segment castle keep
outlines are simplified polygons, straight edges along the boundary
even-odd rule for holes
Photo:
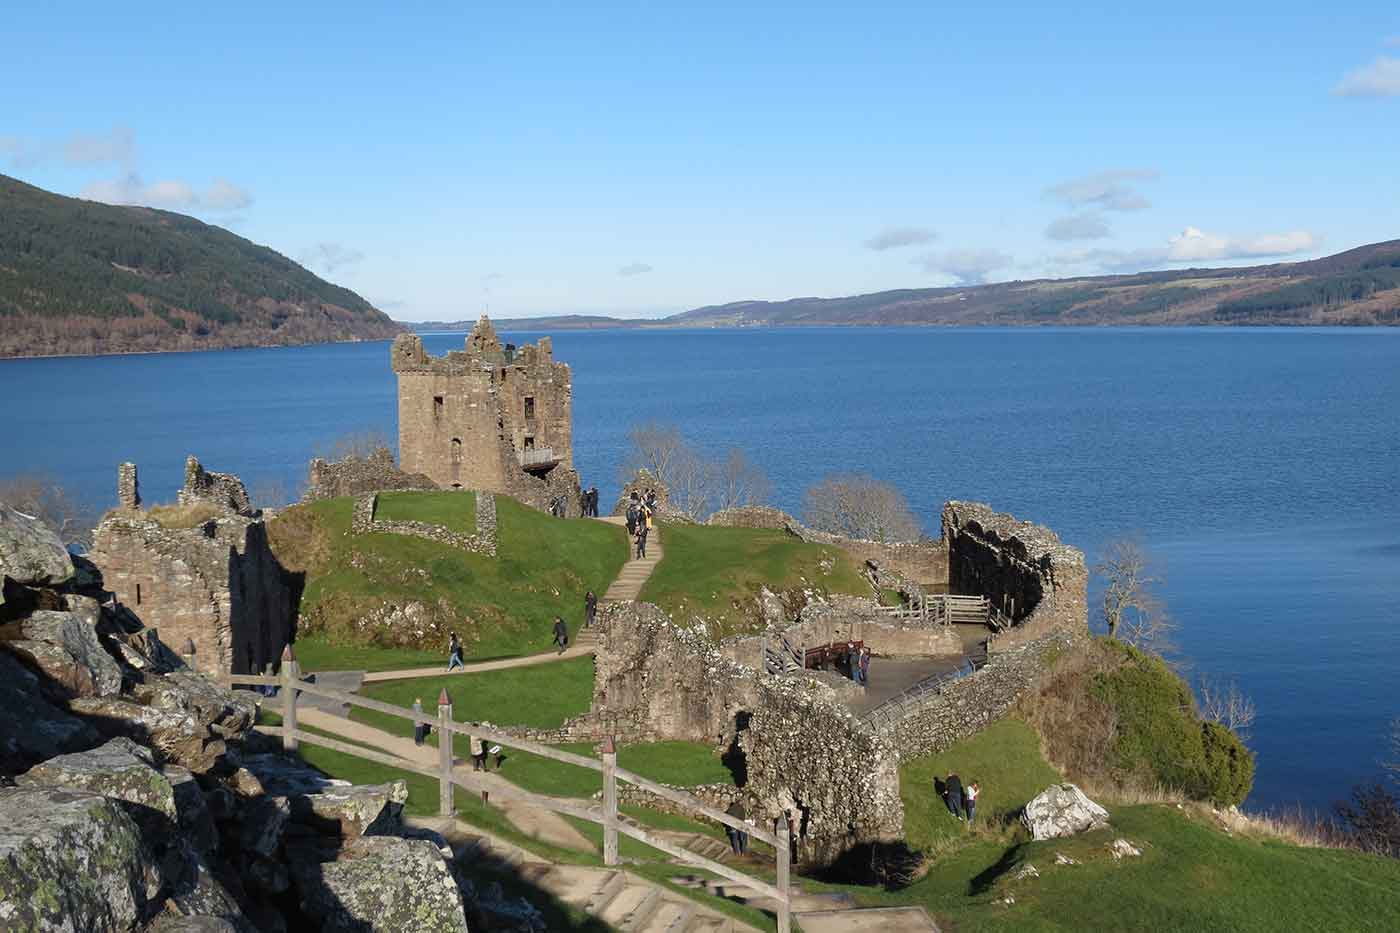
[[[392,367],[398,378],[399,451],[401,468],[408,473],[425,475],[442,488],[474,489],[505,494],[543,510],[554,498],[563,496],[572,512],[579,506],[580,484],[572,463],[571,374],[568,365],[554,361],[550,338],[518,348],[501,344],[489,319],[483,315],[467,337],[465,349],[434,358],[425,352],[420,336],[405,333],[394,340],[391,352]]]

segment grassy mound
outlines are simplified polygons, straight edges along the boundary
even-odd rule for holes
[[[304,667],[382,669],[445,661],[448,636],[454,630],[462,637],[467,658],[509,657],[546,650],[552,641],[551,625],[554,615],[562,615],[574,629],[582,620],[584,594],[590,589],[601,595],[619,572],[628,552],[624,529],[604,523],[557,519],[498,495],[498,556],[492,559],[415,537],[389,534],[351,534],[352,499],[342,498],[292,507],[278,514],[268,525],[273,548],[283,566],[304,576],[299,635],[298,651]],[[431,522],[469,533],[475,531],[475,496],[446,492],[397,492],[381,496],[380,517]],[[368,647],[405,650],[379,660],[354,651]]]
[[[667,523],[662,530],[664,556],[641,591],[640,599],[656,604],[680,621],[699,616],[707,621],[711,635],[717,638],[750,630],[760,622],[755,600],[763,586],[785,598],[793,598],[802,590],[868,596],[872,593],[853,557],[836,547],[806,543],[781,530],[734,528]]]

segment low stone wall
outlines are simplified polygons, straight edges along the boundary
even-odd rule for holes
[[[303,503],[345,496],[360,496],[374,492],[392,490],[435,490],[440,487],[425,475],[407,473],[399,469],[390,450],[381,446],[367,457],[348,456],[338,461],[327,461],[318,457],[310,461],[308,486],[302,498]]]
[[[973,675],[951,682],[935,693],[928,694],[896,719],[883,721],[874,731],[886,738],[899,755],[906,758],[947,749],[956,742],[976,734],[1006,714],[1026,691],[1030,690],[1053,657],[1076,642],[1067,631],[1054,630],[1036,640],[994,655],[986,666]]]
[[[696,818],[697,814],[693,810],[630,783],[618,781],[619,804],[623,806],[644,806],[661,812]],[[687,786],[663,784],[663,786],[692,795],[708,806],[725,811],[735,802],[748,799],[746,792],[732,784],[714,784]]]
[[[963,653],[962,643],[956,631],[941,624],[914,619],[895,619],[878,611],[878,604],[873,600],[847,596],[833,596],[826,600],[813,602],[803,608],[798,622],[770,629],[765,635],[734,638],[720,643],[720,651],[727,658],[742,664],[760,666],[765,640],[775,644],[784,637],[793,645],[811,647],[833,643],[860,641],[879,657],[901,658],[959,655]]]
[[[720,510],[714,513],[706,520],[705,524],[714,526],[765,529],[784,529],[790,524],[796,524],[797,520],[789,514],[778,509],[764,506],[746,506]]]
[[[1087,634],[1087,571],[1082,551],[1064,544],[1052,530],[996,511],[982,503],[949,501],[943,509],[943,537],[949,556],[949,585],[952,593],[988,596],[994,608],[1011,621],[1011,628],[991,639],[992,650],[1005,650],[1036,640],[1058,629],[1077,637]]]
[[[914,542],[886,543],[866,540],[852,539],[808,528],[795,520],[790,520],[783,525],[789,533],[805,541],[839,547],[861,562],[873,564],[880,568],[893,571],[931,591],[941,591],[948,581],[948,550],[944,541],[924,539]]]
[[[466,535],[436,524],[415,521],[383,520],[375,517],[377,507],[378,493],[372,493],[357,500],[352,513],[351,531],[356,534],[382,533],[414,536],[470,552],[492,557],[496,557],[496,511],[494,493],[477,491],[476,496],[476,520],[477,530],[474,535]]]

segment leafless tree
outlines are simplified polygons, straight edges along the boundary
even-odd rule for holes
[[[85,549],[91,546],[93,533],[98,519],[97,509],[68,493],[51,474],[44,473],[27,473],[0,480],[0,500],[19,512],[35,517],[56,533],[63,543]]]
[[[338,461],[348,457],[367,458],[380,448],[393,449],[391,441],[383,431],[376,429],[364,429],[343,434],[328,443],[317,447],[316,455],[328,461]]]
[[[1198,680],[1197,694],[1202,718],[1221,724],[1243,738],[1248,732],[1256,719],[1256,709],[1252,698],[1243,692],[1234,680],[1224,683],[1216,678],[1202,674]]]
[[[715,509],[736,508],[759,504],[769,501],[771,494],[771,484],[762,469],[748,459],[742,450],[732,447],[726,456],[714,466]]]
[[[249,492],[250,499],[255,507],[279,509],[288,505],[294,501],[294,497],[289,491],[286,483],[281,478],[269,477],[257,482]]]
[[[1127,537],[1113,540],[1106,545],[1103,558],[1094,570],[1104,581],[1102,612],[1109,636],[1144,650],[1166,655],[1172,648],[1171,636],[1177,626],[1154,591],[1161,579],[1153,574],[1150,558],[1139,537]]]
[[[852,538],[890,543],[916,540],[920,535],[919,526],[903,494],[894,486],[860,474],[845,474],[828,477],[810,488],[805,494],[803,511],[805,522],[815,529]]]
[[[632,445],[632,453],[622,467],[621,476],[624,482],[641,469],[645,469],[670,489],[676,469],[683,465],[677,462],[694,454],[675,425],[650,422],[633,426],[628,433],[628,438]],[[692,465],[684,464],[687,469]]]
[[[1382,762],[1383,766],[1390,774],[1393,781],[1400,785],[1400,716],[1391,721],[1390,745],[1389,758]]]

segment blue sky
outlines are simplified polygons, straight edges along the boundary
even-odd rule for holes
[[[1400,7],[1364,0],[1347,4],[1260,3],[1059,5],[1055,4],[419,4],[137,5],[23,4],[7,10],[0,31],[0,171],[61,193],[182,210],[276,248],[406,320],[580,312],[650,317],[711,303],[1193,265],[1251,264],[1322,255],[1400,235]]]

